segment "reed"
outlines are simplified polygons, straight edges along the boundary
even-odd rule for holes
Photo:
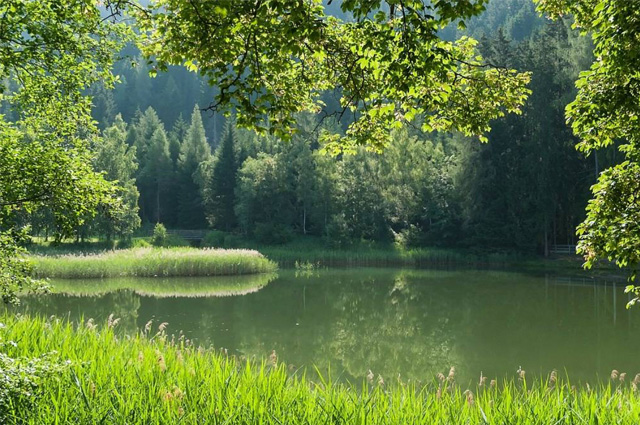
[[[124,277],[128,276],[143,277],[216,276],[251,274],[276,271],[276,265],[257,251],[251,250],[202,249],[188,248],[136,248],[127,250],[107,251],[91,255],[75,254],[52,256],[35,255],[31,257],[34,263],[36,277],[71,279]]]
[[[38,424],[61,423],[90,424],[109,423],[146,424],[321,424],[508,424],[512,425],[597,423],[602,424],[636,424],[640,415],[640,399],[636,391],[637,379],[620,380],[620,375],[610,382],[591,387],[576,388],[553,372],[547,378],[529,382],[523,371],[513,379],[498,382],[481,377],[473,387],[463,387],[455,384],[455,369],[439,375],[425,385],[395,382],[370,373],[361,385],[355,386],[290,370],[280,362],[275,351],[263,361],[240,360],[215,350],[198,348],[183,339],[168,338],[165,333],[166,324],[155,325],[150,323],[142,334],[126,337],[117,336],[118,319],[110,317],[106,325],[98,326],[91,321],[76,325],[58,320],[4,315],[0,319],[5,325],[0,330],[1,347],[4,376],[15,390],[0,392],[0,422],[8,424]],[[36,361],[41,367],[28,368],[26,358],[40,358],[44,355],[49,368]],[[29,379],[29,393],[19,391],[26,375]],[[26,371],[23,375],[10,372],[15,370]]]

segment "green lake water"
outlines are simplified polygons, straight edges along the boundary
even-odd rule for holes
[[[460,270],[450,271],[364,268],[319,270],[304,274],[285,269],[276,275],[223,278],[210,278],[67,281],[52,282],[57,293],[23,298],[21,309],[34,313],[104,321],[112,313],[121,318],[119,328],[129,333],[141,328],[152,318],[155,330],[161,322],[168,322],[167,332],[180,333],[200,344],[228,350],[230,355],[265,358],[275,349],[279,359],[294,368],[315,366],[351,380],[360,380],[370,371],[386,379],[427,380],[455,365],[459,383],[476,381],[481,372],[488,378],[514,376],[520,366],[530,376],[545,376],[554,368],[574,381],[589,382],[607,378],[614,368],[633,377],[640,369],[640,308],[627,310],[624,283],[485,270]]]

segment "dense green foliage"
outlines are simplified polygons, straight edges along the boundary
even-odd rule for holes
[[[573,149],[575,141],[563,121],[563,107],[573,94],[572,80],[590,63],[590,45],[570,30],[566,22],[546,23],[528,39],[518,43],[508,40],[502,31],[492,38],[485,37],[480,46],[485,56],[497,64],[532,72],[532,96],[523,108],[526,114],[495,120],[488,144],[481,144],[457,134],[425,133],[409,125],[391,133],[392,144],[380,155],[358,148],[354,154],[333,158],[322,154],[317,127],[340,131],[340,126],[309,114],[297,116],[298,133],[287,142],[237,128],[230,122],[211,160],[203,156],[196,172],[204,200],[203,209],[194,204],[189,210],[194,217],[203,213],[214,228],[228,232],[238,232],[263,244],[285,243],[297,234],[319,236],[331,247],[346,247],[362,241],[395,243],[403,247],[439,246],[546,253],[552,244],[575,244],[574,228],[582,219],[590,185],[596,173],[595,166]],[[165,208],[160,220],[168,227],[180,227],[177,219],[180,203],[176,197],[157,198],[157,193],[175,194],[174,179],[167,177],[158,185],[140,186],[142,199],[159,201]],[[148,140],[153,131],[164,126],[151,108],[129,127],[133,140]],[[178,166],[170,167],[168,147],[162,155],[167,165],[161,176],[170,176]],[[142,170],[157,167],[158,162],[140,157]],[[157,221],[157,215],[142,216],[147,223]],[[613,160],[601,155],[600,162],[605,165]]]
[[[205,218],[203,210],[202,187],[203,183],[201,165],[209,160],[211,155],[210,146],[206,140],[200,112],[196,104],[191,117],[191,123],[180,146],[179,156],[176,166],[176,170],[178,185],[178,209],[177,224],[179,228],[188,229],[198,229],[206,226]]]
[[[227,127],[227,131],[218,150],[216,151],[216,155],[209,168],[204,174],[207,179],[204,187],[207,216],[210,224],[214,227],[225,230],[233,230],[236,226],[236,219],[234,209],[235,203],[236,182],[238,170],[238,164],[237,154],[235,149],[236,137],[233,124],[229,123]]]
[[[591,265],[598,259],[606,258],[622,266],[637,266],[639,262],[640,243],[638,228],[640,205],[637,195],[640,145],[638,120],[640,112],[638,98],[640,63],[637,46],[640,12],[634,3],[608,0],[590,2],[578,0],[538,0],[539,8],[556,17],[565,13],[572,13],[575,17],[575,26],[593,35],[595,60],[589,70],[581,74],[577,84],[579,90],[575,99],[567,108],[567,117],[575,134],[580,138],[579,149],[588,153],[621,142],[619,148],[625,158],[622,163],[608,169],[600,175],[598,182],[593,188],[594,199],[589,202],[587,218],[578,230],[581,236],[580,249],[587,259],[587,265]]]
[[[28,269],[16,246],[20,241],[23,216],[30,214],[44,214],[45,209],[54,226],[57,237],[68,236],[101,206],[117,212],[123,206],[114,186],[93,170],[89,141],[97,136],[90,114],[90,101],[82,92],[101,79],[109,88],[114,81],[111,71],[112,59],[130,32],[126,26],[101,17],[100,11],[94,2],[75,2],[63,6],[57,1],[7,0],[0,4],[1,23],[0,28],[0,100],[3,106],[0,121],[0,289],[5,300],[12,300],[12,290],[29,286],[33,283],[28,276]],[[117,14],[119,4],[107,3],[109,10]]]
[[[112,251],[91,255],[42,256],[33,256],[34,272],[38,277],[77,279],[82,278],[98,278],[135,276],[142,277],[197,276],[219,276],[271,272],[275,270],[276,265],[256,251],[246,250],[195,249],[186,247],[168,249],[146,248]]]
[[[183,65],[203,76],[209,84],[218,89],[211,107],[235,108],[239,125],[269,130],[280,138],[288,138],[296,131],[295,113],[320,111],[325,106],[319,95],[326,92],[340,93],[341,116],[348,112],[354,116],[345,134],[325,134],[326,149],[334,152],[351,151],[359,144],[378,150],[389,145],[389,132],[421,114],[423,129],[446,131],[455,130],[482,137],[489,128],[489,121],[510,112],[518,112],[527,95],[528,74],[487,65],[478,54],[475,40],[465,37],[450,43],[441,39],[437,32],[457,19],[467,19],[482,12],[484,0],[444,0],[434,3],[413,0],[345,1],[340,4],[342,11],[351,13],[354,19],[349,21],[326,15],[321,0],[306,2],[283,0],[266,2],[200,1],[167,0],[153,3],[149,10],[137,13],[138,23],[145,35],[141,41],[142,50],[154,65],[152,72],[166,71],[169,65]]]
[[[114,110],[126,109],[130,120],[127,143],[136,147],[137,163],[136,184],[140,194],[140,214],[146,229],[159,220],[168,228],[203,228],[208,225],[226,232],[241,233],[261,243],[284,243],[297,234],[321,236],[329,247],[347,246],[364,241],[394,243],[408,247],[438,246],[547,253],[553,244],[575,244],[575,228],[583,218],[589,188],[600,168],[616,162],[614,150],[599,154],[597,161],[585,159],[572,148],[577,141],[564,125],[563,108],[574,94],[573,81],[591,62],[591,44],[568,28],[569,22],[548,23],[536,16],[529,1],[515,0],[504,3],[490,3],[485,13],[467,20],[467,30],[459,29],[454,36],[449,26],[442,35],[453,39],[467,33],[481,38],[478,49],[491,64],[531,73],[531,98],[522,106],[523,116],[512,115],[493,121],[488,144],[481,144],[460,134],[422,132],[420,115],[387,135],[393,143],[379,156],[354,147],[354,156],[322,157],[322,135],[341,133],[354,121],[347,113],[339,120],[327,118],[341,109],[327,92],[321,95],[328,108],[318,115],[296,115],[296,134],[287,141],[237,128],[231,120],[223,127],[220,117],[207,114],[199,125],[200,114],[192,115],[192,124],[182,119],[197,102],[208,104],[205,78],[174,67],[152,79],[140,69],[149,70],[140,59],[132,70],[125,62],[116,66],[123,82],[116,88]],[[188,106],[171,86],[200,87]],[[332,3],[326,10],[341,20],[352,22],[355,16]],[[103,126],[109,126],[115,118],[97,109],[94,115]],[[98,91],[96,103],[103,104],[110,91]],[[180,162],[180,152],[194,151],[187,162]],[[165,102],[176,106],[171,114],[163,112]],[[195,139],[187,134],[190,128],[198,128]],[[201,154],[188,147],[194,140]],[[209,158],[208,147],[215,153]]]
[[[575,244],[574,229],[579,222],[580,248],[589,266],[602,257],[633,268],[639,263],[638,71],[637,37],[640,13],[633,1],[537,0],[538,7],[559,20],[549,23],[533,15],[532,4],[519,0],[489,3],[485,0],[346,0],[325,10],[321,1],[160,0],[152,3],[120,0],[106,1],[5,0],[0,5],[0,292],[4,302],[16,302],[16,293],[39,287],[33,276],[80,278],[120,276],[204,276],[271,272],[277,266],[255,251],[142,248],[78,256],[34,256],[32,266],[21,247],[29,233],[55,239],[121,238],[129,243],[139,225],[153,231],[155,245],[187,244],[165,229],[214,227],[204,245],[234,245],[241,237],[267,245],[285,244],[301,234],[322,239],[329,262],[346,247],[396,244],[391,260],[413,265],[432,258],[461,258],[440,246],[549,253],[550,244]],[[498,388],[481,382],[469,392],[453,385],[454,374],[426,386],[405,385],[387,391],[381,377],[356,389],[292,375],[272,357],[269,364],[242,363],[165,337],[163,323],[154,338],[119,339],[113,331],[117,318],[98,331],[91,321],[84,327],[6,315],[0,328],[0,421],[11,423],[75,422],[182,423],[218,422],[255,423],[381,422],[636,423],[640,410],[635,379],[630,386],[576,390],[552,377],[530,387],[523,376]],[[223,136],[221,116],[203,120],[198,104],[213,112],[235,113]],[[121,22],[122,7],[130,11],[137,29]],[[128,57],[114,71],[113,58],[119,51]],[[592,163],[573,150],[576,142],[582,152],[595,156]],[[299,253],[281,252],[283,258],[304,259]],[[594,38],[578,38],[572,24]],[[378,259],[381,252],[371,250],[362,255]],[[194,295],[212,294],[196,288]]]
[[[4,400],[3,423],[42,424],[54,418],[64,423],[98,423],[105,420],[135,424],[197,423],[296,424],[312,424],[329,422],[394,424],[405,423],[507,423],[513,425],[551,423],[563,424],[600,423],[635,424],[640,413],[640,403],[634,389],[637,383],[610,383],[591,388],[576,388],[553,372],[547,380],[529,382],[524,375],[500,382],[483,379],[469,387],[457,384],[455,370],[435,377],[425,377],[427,384],[395,382],[395,377],[370,376],[370,381],[357,386],[350,386],[313,375],[301,375],[278,361],[276,352],[263,363],[228,357],[223,353],[199,349],[184,340],[169,339],[165,333],[166,324],[148,324],[144,334],[128,338],[118,338],[118,318],[110,317],[106,326],[96,326],[91,319],[77,326],[57,320],[49,321],[36,318],[5,316],[1,319],[7,326],[0,329],[3,353],[13,358],[41,356],[51,352],[48,362],[60,370],[53,377],[41,370],[30,371],[38,382],[31,408],[25,409],[21,396],[10,393]]]
[[[88,224],[80,230],[80,236],[86,233],[104,235],[109,241],[115,236],[127,238],[140,226],[140,221],[138,203],[139,193],[135,185],[135,176],[138,166],[135,154],[135,146],[129,146],[126,142],[127,133],[126,124],[119,113],[115,118],[113,125],[103,131],[103,136],[97,139],[93,148],[95,153],[94,164],[94,169],[99,172],[103,172],[106,179],[117,184],[116,194],[122,201],[122,208],[116,209],[105,207],[101,208],[95,220],[88,219]]]

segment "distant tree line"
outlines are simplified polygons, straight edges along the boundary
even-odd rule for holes
[[[199,106],[211,98],[211,90],[196,75],[177,68],[150,80],[143,63],[133,68],[121,62],[119,69],[122,82],[113,92],[94,88],[94,115],[103,129],[101,138],[95,141],[96,158],[94,166],[109,179],[121,182],[121,197],[130,207],[130,214],[113,217],[106,210],[78,230],[78,238],[98,235],[106,238],[131,235],[139,225],[160,222],[171,228],[196,229],[210,228],[244,235],[263,243],[282,243],[299,234],[323,237],[329,245],[342,246],[361,241],[395,242],[405,246],[461,246],[487,249],[547,252],[551,244],[575,244],[575,228],[584,217],[584,209],[598,170],[616,161],[614,148],[588,159],[574,149],[577,141],[564,121],[564,106],[575,96],[574,82],[579,72],[591,64],[591,45],[587,39],[577,37],[567,21],[545,22],[536,16],[528,2],[513,0],[470,22],[469,32],[481,35],[480,51],[491,64],[532,72],[531,95],[521,116],[510,115],[495,122],[486,145],[457,134],[422,133],[419,122],[393,132],[393,143],[381,154],[358,150],[356,154],[333,157],[322,154],[317,134],[329,125],[338,130],[345,124],[306,114],[298,117],[298,132],[290,142],[237,128],[232,120],[206,114],[203,120]],[[527,28],[512,23],[491,34],[490,22],[518,18]],[[47,234],[47,216],[30,217],[35,232]],[[519,10],[515,16],[504,11],[506,6]],[[529,31],[527,36],[514,33],[516,29]]]

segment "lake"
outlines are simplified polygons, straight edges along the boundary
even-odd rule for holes
[[[267,357],[275,349],[279,359],[295,368],[312,366],[349,380],[360,380],[370,371],[386,379],[430,380],[439,372],[447,373],[450,366],[456,366],[458,383],[477,381],[480,374],[491,377],[515,376],[519,366],[530,376],[546,376],[553,368],[577,382],[595,382],[599,377],[606,379],[614,368],[633,377],[640,369],[640,337],[640,309],[624,307],[630,296],[624,293],[624,282],[613,283],[588,279],[483,270],[428,270],[373,268],[316,270],[307,273],[284,269],[275,275],[217,278],[93,280],[52,282],[57,293],[24,297],[20,309],[47,315],[93,318],[103,323],[112,312],[121,319],[118,327],[129,333],[142,328],[153,318],[153,330],[162,322],[168,322],[167,333],[182,333],[199,344],[228,349],[229,354],[248,357]]]

